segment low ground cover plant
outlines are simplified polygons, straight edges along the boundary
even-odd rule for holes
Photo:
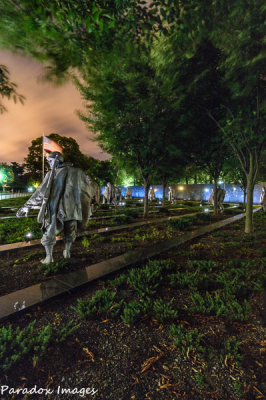
[[[190,296],[193,303],[191,310],[195,312],[200,312],[209,315],[224,316],[230,320],[246,321],[249,315],[251,308],[246,298],[241,304],[238,299],[231,293],[224,293],[220,291],[215,291],[212,293],[207,292],[203,295],[196,291],[193,291]]]
[[[41,237],[42,235],[40,227],[35,218],[12,218],[10,219],[0,220],[0,243],[4,244],[5,243],[12,243],[16,242],[25,241],[27,232],[30,232],[32,236],[31,237],[32,239],[36,239]]]
[[[126,384],[122,392],[115,392],[113,398],[129,398],[144,399],[148,387],[150,397],[170,400],[175,397],[204,400],[217,399],[249,400],[263,397],[264,384],[262,357],[265,349],[262,322],[263,311],[262,302],[262,282],[266,261],[257,248],[258,243],[247,253],[250,243],[254,244],[260,236],[260,248],[266,245],[265,235],[258,236],[265,231],[265,216],[254,215],[255,233],[246,240],[236,240],[237,236],[243,238],[241,221],[224,229],[223,235],[215,233],[203,236],[198,245],[197,241],[172,250],[153,260],[134,267],[136,278],[129,275],[131,270],[120,272],[81,291],[79,302],[74,301],[74,309],[70,308],[73,298],[55,302],[37,315],[43,319],[42,326],[46,327],[48,318],[54,317],[54,310],[64,319],[80,319],[81,329],[76,331],[73,340],[69,340],[66,354],[58,358],[58,344],[53,338],[49,343],[49,369],[45,358],[37,371],[32,366],[32,352],[27,353],[30,362],[21,374],[24,357],[18,360],[17,378],[11,367],[8,378],[3,378],[10,386],[19,387],[21,377],[25,376],[28,387],[37,373],[44,387],[52,376],[53,385],[61,384],[62,375],[67,382],[72,382],[90,377],[92,381],[104,382],[99,389],[100,397],[107,400],[110,392],[110,381],[120,388],[122,379]],[[242,244],[242,253],[235,247],[227,247],[217,258],[210,250],[219,246],[223,240]],[[32,318],[32,314],[21,317],[16,323],[26,325]],[[169,285],[170,276],[176,276],[177,286]],[[68,370],[65,365],[71,357],[71,366]],[[86,368],[86,376],[82,372]],[[208,281],[208,287],[203,286]]]
[[[1,208],[2,207],[19,207],[23,206],[26,201],[31,197],[29,196],[22,196],[24,197],[20,197],[7,199],[0,200],[0,210]]]
[[[54,275],[63,271],[64,271],[67,266],[67,261],[63,259],[49,264],[40,264],[38,268],[38,270],[43,272],[46,276]]]
[[[111,292],[104,288],[104,289],[97,291],[91,299],[87,300],[77,299],[77,306],[72,306],[73,309],[78,313],[81,318],[90,318],[98,314],[107,313],[110,309],[113,304],[115,296],[116,296],[116,292]]]
[[[180,230],[185,230],[192,226],[193,224],[197,223],[197,218],[196,218],[192,216],[185,216],[187,217],[174,218],[168,221],[169,226],[173,229]]]
[[[38,361],[44,354],[48,347],[52,342],[57,343],[62,342],[70,335],[79,328],[78,324],[75,325],[73,320],[66,324],[60,327],[54,327],[49,324],[39,329],[36,328],[36,320],[34,320],[22,329],[19,327],[14,328],[11,324],[6,327],[4,325],[0,330],[0,372],[6,372],[16,363],[30,354],[34,362]]]

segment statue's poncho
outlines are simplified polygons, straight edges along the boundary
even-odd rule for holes
[[[56,231],[61,232],[65,221],[76,220],[78,223],[78,229],[83,230],[86,226],[90,212],[92,200],[95,195],[95,183],[80,169],[69,166],[64,166],[55,170],[55,173],[48,198],[46,210],[44,216],[39,221],[42,225],[43,230]],[[52,171],[49,171],[46,175],[42,183],[27,202],[25,203],[25,207],[36,209],[41,208],[45,196],[47,196],[47,188]]]

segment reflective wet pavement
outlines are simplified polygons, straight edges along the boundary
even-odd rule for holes
[[[137,249],[124,254],[89,266],[81,270],[64,274],[58,275],[54,278],[41,283],[9,294],[4,296],[0,297],[0,320],[4,319],[51,299],[56,296],[69,293],[75,289],[94,280],[124,268],[144,261],[163,252],[179,246],[184,243],[193,239],[237,221],[244,217],[245,214],[238,215],[200,228],[196,230],[184,233],[181,238],[174,238]]]

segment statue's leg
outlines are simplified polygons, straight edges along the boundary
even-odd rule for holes
[[[65,248],[63,252],[63,256],[65,259],[69,259],[70,257],[70,250],[73,242],[75,241],[77,232],[77,222],[76,220],[72,220],[70,221],[65,221],[64,224],[64,234],[65,244]]]
[[[44,246],[45,248],[46,253],[46,257],[43,259],[41,261],[42,264],[49,264],[53,262],[54,262],[53,255],[52,257],[53,249],[54,246]]]
[[[46,257],[43,259],[41,261],[42,264],[49,264],[53,262],[54,262],[53,255],[52,257],[53,252],[53,248],[56,242],[56,237],[55,233],[54,236],[51,231],[47,230],[46,230],[43,236],[41,241],[43,246],[44,246],[46,253]]]

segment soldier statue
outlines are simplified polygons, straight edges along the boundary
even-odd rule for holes
[[[126,201],[127,200],[132,199],[132,190],[131,189],[127,187],[126,193],[125,196]]]
[[[116,207],[118,204],[122,199],[121,192],[122,194],[122,189],[120,188],[115,184],[113,188],[113,203]]]
[[[56,242],[56,236],[63,232],[65,245],[63,253],[64,258],[70,258],[70,250],[72,243],[76,240],[77,229],[84,230],[95,205],[99,202],[100,194],[99,186],[87,176],[83,171],[68,164],[64,163],[64,157],[58,152],[52,152],[47,156],[47,160],[51,169],[46,175],[41,185],[39,186],[31,197],[17,213],[17,217],[27,216],[29,209],[40,209],[37,220],[42,226],[43,237],[41,241],[46,250],[46,257],[40,261],[44,264],[49,264],[53,262],[53,248]]]
[[[171,203],[173,203],[173,191],[170,185],[168,188],[168,201]]]
[[[223,212],[224,208],[223,203],[225,197],[226,191],[220,187],[218,185],[217,192],[217,204],[219,211]],[[215,189],[213,189],[211,193],[210,197],[208,201],[210,204],[214,205],[214,201]]]
[[[262,206],[264,212],[266,212],[266,187],[262,187],[262,189],[260,197],[260,201],[259,201]]]
[[[113,188],[110,182],[108,182],[103,194],[103,204],[111,204],[113,196]]]
[[[155,192],[154,188],[151,187],[149,192],[148,195],[148,199],[151,201],[155,199]]]

